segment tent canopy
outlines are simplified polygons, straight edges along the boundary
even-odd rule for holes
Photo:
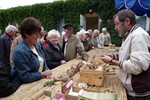
[[[115,0],[115,7],[119,10],[125,9],[129,9],[133,11],[136,15],[141,16],[145,15],[146,13],[149,18],[150,16],[150,0]]]

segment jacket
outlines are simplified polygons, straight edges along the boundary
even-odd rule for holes
[[[65,44],[64,53],[65,56],[68,61],[73,59],[76,58],[77,54],[78,53],[82,58],[86,53],[82,43],[81,42],[76,36],[72,34],[72,35],[69,39],[67,43]],[[60,39],[60,43],[61,49],[63,47],[64,39],[64,38],[62,35]]]
[[[12,73],[15,72],[16,72],[16,73],[19,77],[22,83],[26,83],[31,82],[38,80],[42,78],[42,76],[41,72],[38,72],[39,67],[40,65],[37,55],[32,52],[32,51],[24,39],[23,38],[17,46],[14,52],[13,57],[14,64],[14,68],[12,72]],[[48,69],[47,65],[45,60],[43,50],[42,52],[40,44],[36,43],[35,46],[36,49],[39,54],[44,60],[44,64],[43,71]]]
[[[52,69],[60,65],[61,65],[61,60],[65,60],[66,62],[66,59],[59,44],[57,44],[57,45],[59,49],[59,51],[55,46],[54,48],[54,44],[53,46],[49,41],[48,44],[47,43],[45,47],[43,47],[43,49],[45,56],[47,64],[50,70],[51,69]]]
[[[5,34],[3,34],[0,38],[0,53],[1,51],[0,56],[0,97],[4,97],[10,95],[16,91],[19,87],[20,85],[20,81],[19,81],[17,76],[11,76],[11,67],[9,61],[9,57],[10,49],[11,41],[7,35]]]
[[[147,32],[140,27],[139,27],[131,32],[123,43],[119,51],[119,61],[123,61],[122,64],[119,74],[119,77],[122,82],[126,88],[129,95],[136,96],[143,96],[150,95],[150,53],[148,48],[150,47],[150,37]]]

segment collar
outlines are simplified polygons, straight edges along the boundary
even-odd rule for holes
[[[136,23],[131,29],[129,33],[131,33],[138,28],[138,25]]]
[[[124,39],[123,37],[124,41],[130,33],[131,33],[138,28],[138,25],[136,24],[131,28],[132,29],[124,34]]]
[[[53,44],[49,42],[49,46],[53,49],[59,48],[59,44],[53,45]]]

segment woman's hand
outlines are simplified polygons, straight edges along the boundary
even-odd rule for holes
[[[66,64],[66,61],[65,60],[61,60],[61,64]]]
[[[44,70],[46,71],[42,72],[42,76],[48,78],[46,79],[51,79],[52,77],[52,71],[50,70]]]

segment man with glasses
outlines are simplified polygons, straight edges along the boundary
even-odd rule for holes
[[[119,76],[119,77],[121,81],[125,87],[127,91],[127,96],[128,100],[150,100],[150,37],[148,33],[143,29],[142,28],[137,26],[135,16],[135,14],[130,10],[124,9],[126,10],[119,11],[114,17],[115,30],[119,33],[119,36],[121,36],[123,40],[122,46],[120,47],[119,54],[113,54],[103,55],[105,56],[100,58],[104,61],[104,62],[109,63],[116,65],[120,67]]]

